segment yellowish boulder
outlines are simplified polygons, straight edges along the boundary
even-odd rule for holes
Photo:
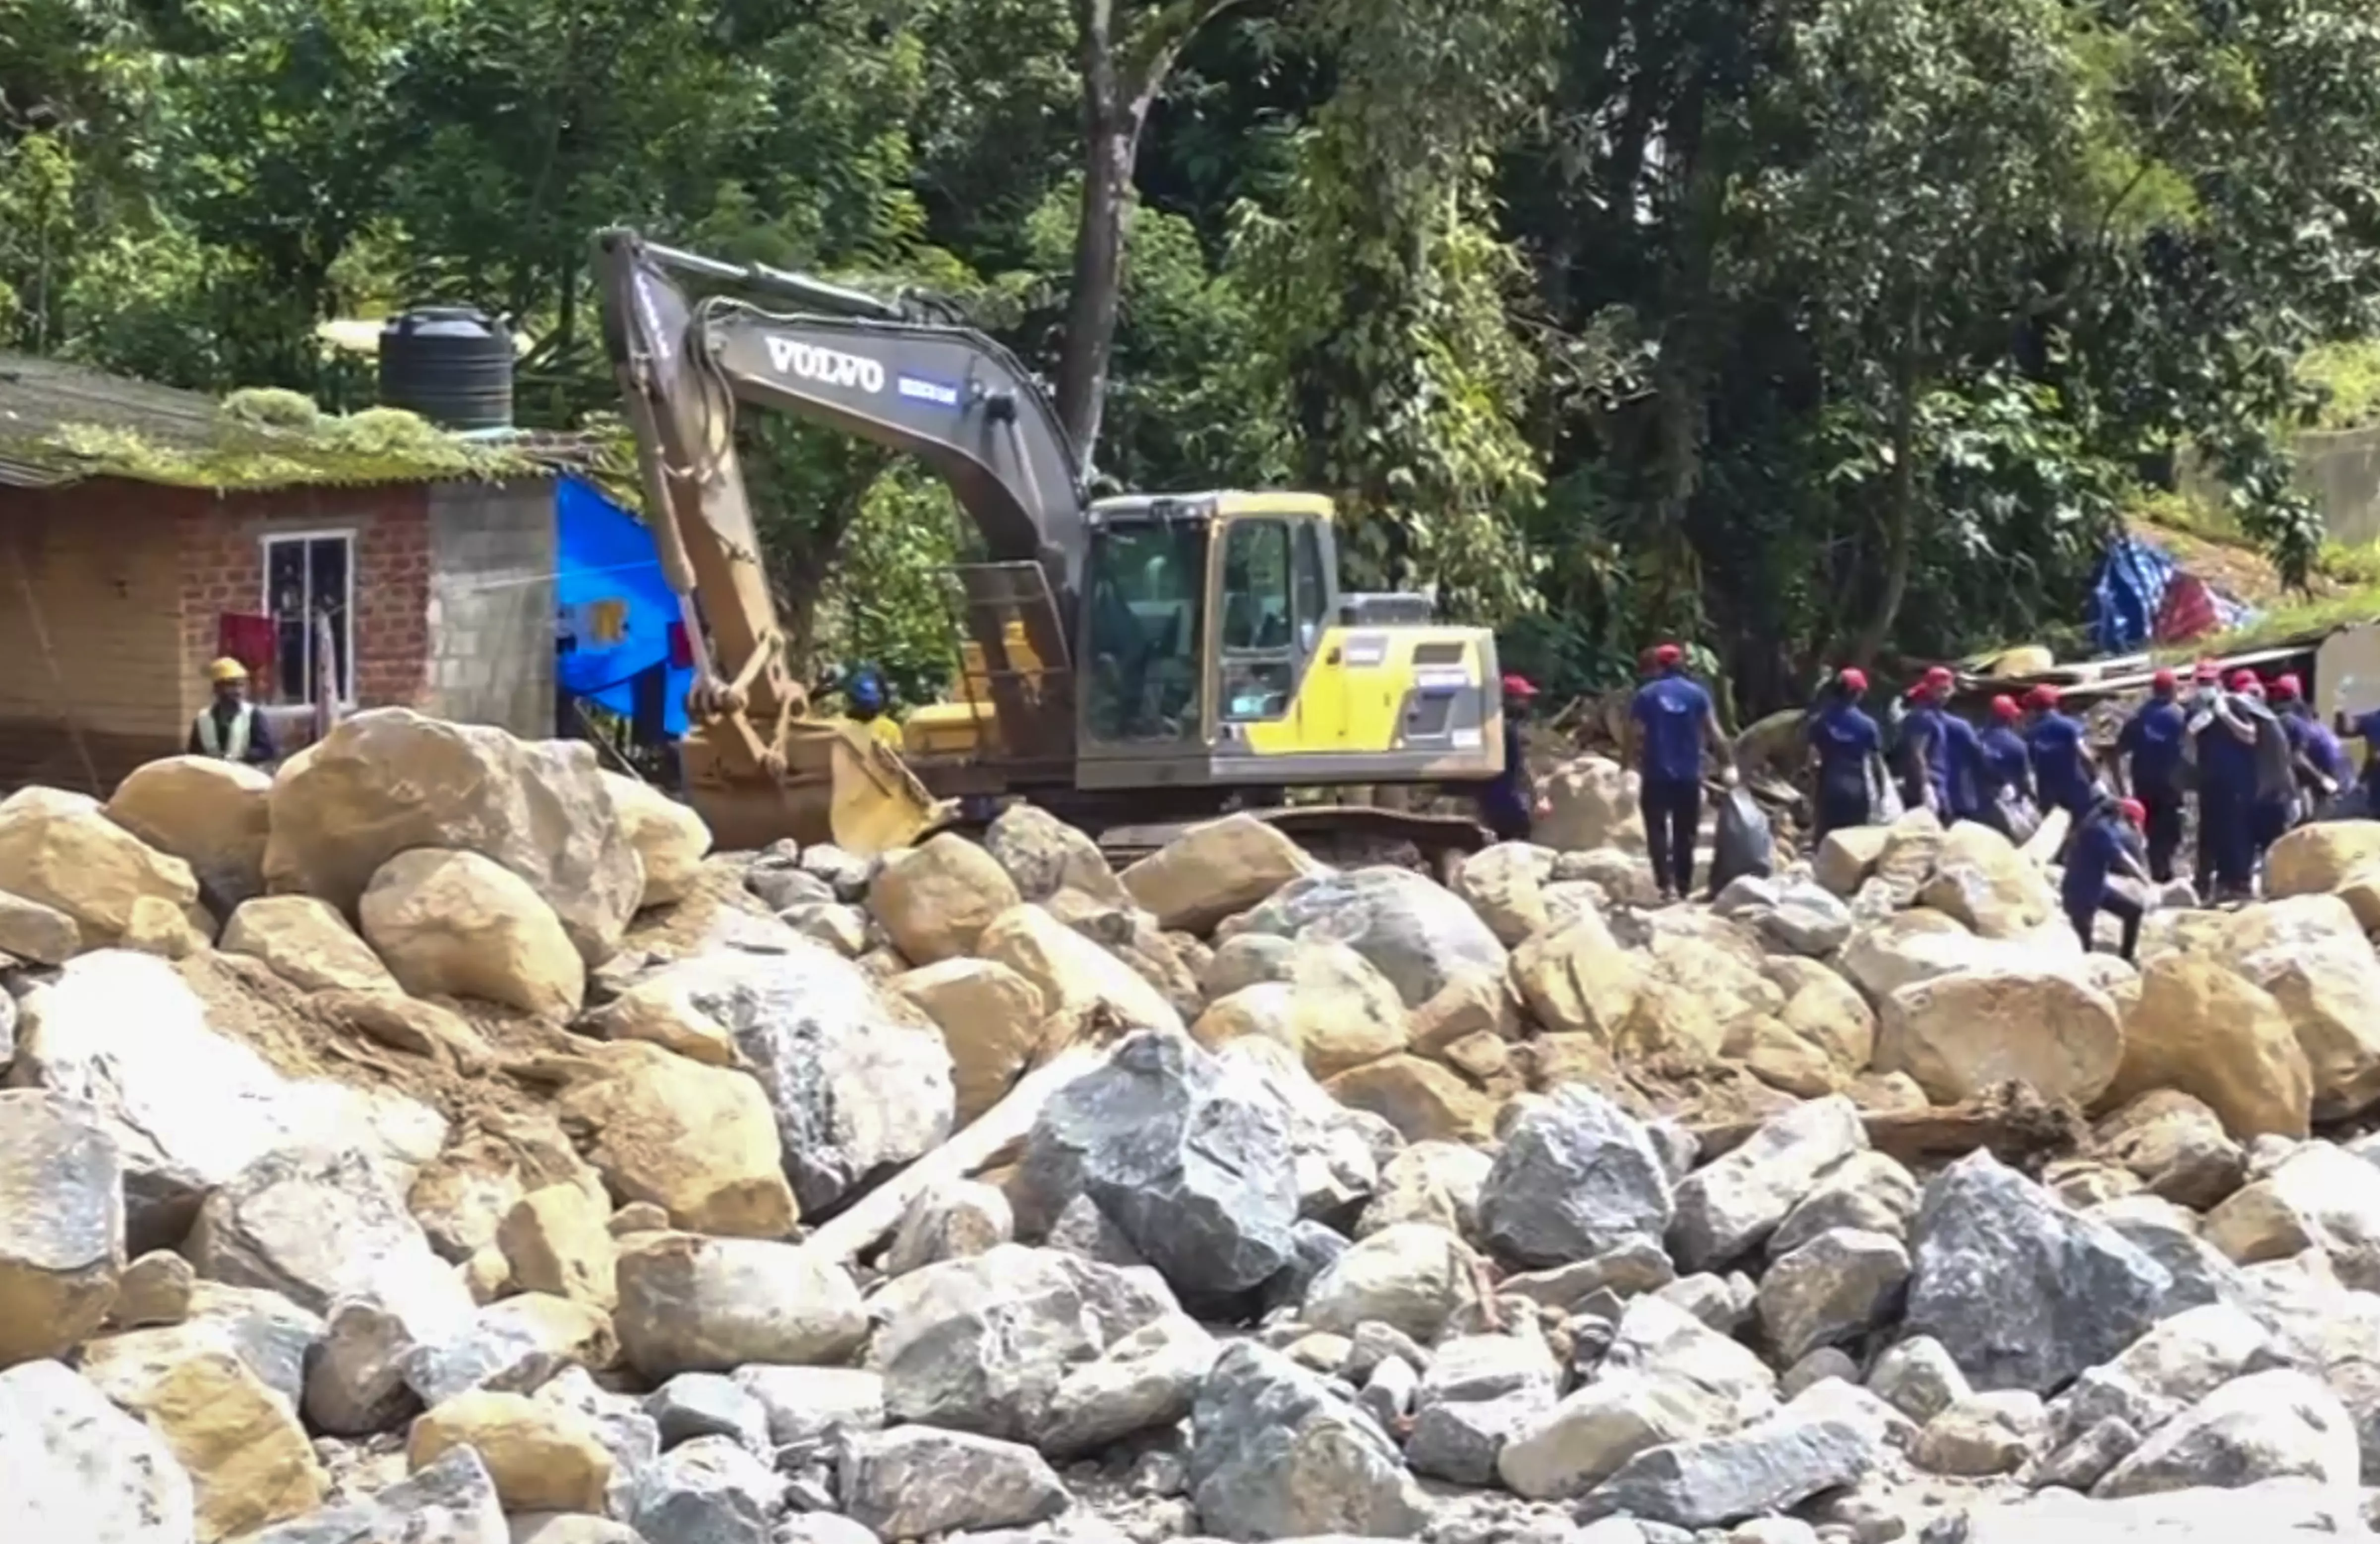
[[[476,1391],[449,1400],[414,1419],[406,1453],[410,1469],[417,1473],[450,1450],[466,1445],[477,1451],[492,1479],[506,1514],[537,1513],[604,1514],[614,1463],[592,1418],[576,1409],[512,1393]]]
[[[232,915],[218,945],[224,952],[254,956],[293,985],[308,991],[335,990],[370,993],[401,991],[385,966],[333,906],[313,897],[299,895],[260,896],[243,903]]]
[[[1446,1046],[1484,1033],[1512,1041],[1522,1037],[1519,1005],[1509,974],[1483,970],[1462,973],[1410,1014],[1410,1047],[1418,1053],[1436,1055]]]
[[[58,966],[73,956],[81,948],[81,931],[74,918],[57,908],[0,890],[0,954],[38,965]]]
[[[2273,845],[2266,857],[2265,894],[2273,898],[2337,893],[2365,869],[2380,865],[2380,821],[2363,820],[2313,822],[2288,833]]]
[[[51,907],[76,921],[83,947],[97,948],[118,942],[133,924],[136,901],[150,896],[186,915],[200,902],[199,885],[188,862],[152,848],[105,815],[98,802],[84,796],[32,785],[0,801],[0,890]]]
[[[615,1245],[608,1228],[609,1213],[580,1187],[567,1184],[548,1185],[528,1194],[512,1207],[498,1228],[497,1242],[507,1267],[508,1279],[523,1292],[548,1295],[607,1310],[616,1306]]]
[[[166,1357],[107,1354],[102,1349],[86,1361],[85,1375],[113,1402],[141,1420],[155,1433],[190,1476],[196,1500],[196,1538],[203,1543],[239,1537],[313,1511],[322,1501],[329,1481],[290,1403],[227,1349],[215,1348]],[[175,1331],[148,1331],[118,1338],[133,1342]]]
[[[2360,868],[2347,877],[2333,893],[2350,907],[2362,929],[2368,933],[2380,931],[2380,862]]]
[[[446,995],[488,1000],[547,1018],[566,1020],[578,1013],[585,991],[584,965],[554,912],[525,880],[478,853],[423,848],[397,855],[377,872],[359,903],[363,934],[406,991],[418,996]]]
[[[1891,833],[1888,827],[1876,825],[1847,827],[1828,833],[1820,842],[1814,861],[1814,877],[1825,888],[1846,900],[1855,894],[1877,865]]]
[[[614,1042],[638,1041],[652,1044],[697,1062],[721,1067],[736,1065],[738,1055],[733,1035],[693,1000],[691,975],[665,971],[627,987],[611,1002],[585,1015],[583,1029]]]
[[[1974,821],[1956,822],[1940,839],[1932,875],[1918,892],[1921,904],[1951,917],[1981,937],[1998,939],[2021,937],[2058,914],[2058,899],[2042,870],[2026,858],[1998,832]]]
[[[34,1088],[0,1091],[0,1369],[25,1361],[63,1356],[101,1325],[115,1295],[126,1250],[122,1162],[117,1144],[85,1107],[65,1097]]]
[[[1298,1054],[1309,1074],[1321,1080],[1407,1049],[1409,1014],[1394,986],[1366,959],[1344,944],[1325,939],[1294,942],[1282,967],[1283,978],[1247,985],[1212,1003],[1192,1027],[1193,1037],[1211,1049],[1249,1034],[1274,1040]]]
[[[188,863],[208,905],[225,913],[264,891],[263,860],[269,832],[270,776],[254,767],[212,758],[185,755],[149,762],[129,773],[105,805],[105,814],[156,850]]]
[[[1612,1049],[1622,1061],[1633,1062],[1663,1057],[1682,1057],[1692,1064],[1718,1054],[1734,1027],[1763,1015],[1733,1012],[1734,1003],[1658,977],[1645,983],[1628,1017],[1612,1039]]]
[[[1637,855],[1646,850],[1635,776],[1604,756],[1587,756],[1571,760],[1551,770],[1539,781],[1538,791],[1548,805],[1548,813],[1534,823],[1534,841],[1560,854],[1609,847]]]
[[[209,946],[212,926],[201,926],[200,919],[206,917],[202,907],[178,907],[157,896],[142,895],[133,901],[129,922],[120,938],[118,946],[171,961],[183,960]]]
[[[2087,1105],[2107,1089],[2126,1055],[2124,1030],[2115,1005],[2105,994],[2063,973],[1991,970],[1949,974],[1901,987],[1886,998],[1880,1020],[1875,1065],[1880,1070],[1907,1072],[1937,1103],[1956,1103],[2009,1080],[2023,1081],[2046,1098]]]
[[[460,1014],[442,1005],[407,996],[394,986],[369,991],[333,990],[314,991],[307,1003],[310,1015],[326,1026],[359,1034],[400,1051],[448,1063],[464,1073],[482,1073],[495,1061],[492,1048]]]
[[[1494,1108],[1485,1097],[1450,1069],[1415,1055],[1401,1054],[1376,1061],[1330,1078],[1324,1088],[1343,1107],[1371,1112],[1388,1121],[1409,1142],[1436,1141],[1477,1142],[1487,1140],[1493,1125]]]
[[[905,957],[920,967],[974,954],[984,929],[1021,900],[1015,884],[999,862],[980,845],[954,833],[944,832],[914,849],[889,856],[870,881],[867,906]]]
[[[955,1094],[954,1123],[962,1127],[990,1108],[1042,1054],[1046,1018],[1042,991],[1009,967],[986,959],[953,958],[898,975],[888,983],[892,992],[914,1005],[940,1028],[952,1061]]]
[[[1773,1088],[1807,1099],[1820,1098],[1838,1091],[1850,1080],[1825,1051],[1792,1031],[1781,1020],[1761,1015],[1740,1022],[1730,1033],[1722,1051],[1727,1057],[1742,1063],[1758,1079]]]
[[[1468,857],[1457,872],[1453,888],[1507,947],[1514,947],[1550,924],[1543,886],[1549,877],[1554,855],[1549,849],[1528,843],[1502,843]]]
[[[1191,828],[1158,851],[1128,866],[1120,880],[1137,906],[1156,915],[1160,928],[1204,933],[1230,916],[1259,904],[1293,880],[1314,871],[1318,865],[1293,840],[1255,816],[1237,813]]]
[[[711,834],[703,820],[690,808],[640,780],[602,770],[598,774],[608,790],[623,833],[641,861],[643,880],[639,906],[646,907],[671,904],[685,898],[711,845]]]
[[[1912,905],[1935,869],[1946,834],[1938,819],[1930,811],[1921,808],[1908,812],[1886,830],[1886,835],[1872,874],[1885,881],[1897,906]]]
[[[1163,993],[1117,955],[1065,924],[1042,906],[1029,903],[1014,906],[983,929],[976,945],[980,957],[1005,965],[1040,991],[1046,1013],[1072,1016],[1103,1007],[1126,1027],[1184,1030],[1183,1017]]]
[[[1874,1011],[1851,983],[1832,968],[1816,961],[1782,955],[1770,961],[1770,977],[1788,996],[1779,1020],[1794,1034],[1823,1051],[1839,1069],[1852,1076],[1866,1071],[1873,1060],[1877,1022]]]
[[[1619,1071],[1609,1044],[1596,1035],[1582,1033],[1548,1034],[1523,1043],[1518,1059],[1532,1088],[1546,1093],[1567,1084],[1583,1084],[1608,1093],[1619,1083]]]
[[[2380,962],[2347,902],[2332,894],[2309,894],[2251,907],[2238,914],[2227,941],[2228,959],[2239,973],[2270,993],[2285,1014],[2304,1052],[2313,1082],[2313,1117],[2319,1122],[2345,1118],[2380,1100]]]
[[[699,1064],[653,1046],[632,1042],[603,1049],[600,1074],[566,1088],[557,1106],[566,1127],[587,1135],[587,1154],[615,1198],[624,1202],[649,1201],[666,1209],[674,1225],[694,1233],[774,1239],[789,1234],[799,1215],[785,1175],[775,1117],[759,1083],[744,1073]]]
[[[2153,961],[2143,972],[2140,998],[2125,1027],[2125,1055],[2107,1102],[2119,1104],[2163,1087],[2191,1094],[2214,1110],[2231,1137],[2242,1140],[2265,1133],[2301,1137],[2309,1133],[2313,1079],[2303,1050],[2281,1006],[2264,990],[2215,960],[2174,954]]]
[[[1645,984],[1645,969],[1637,957],[1621,950],[1600,918],[1585,912],[1564,926],[1526,941],[1511,957],[1510,975],[1529,1012],[1543,1030],[1550,1034],[1592,1033],[1609,1044],[1628,1020]]]

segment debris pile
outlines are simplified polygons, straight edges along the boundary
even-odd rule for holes
[[[2079,945],[2037,857],[1927,817],[1835,834],[1803,865],[1658,910],[1617,768],[1585,760],[1557,777],[1559,848],[1506,845],[1469,859],[1450,889],[1399,869],[1330,869],[1253,818],[1225,817],[1116,874],[1085,836],[1033,808],[868,863],[827,846],[720,856],[686,809],[596,769],[589,752],[383,710],[357,716],[271,778],[184,758],[142,770],[109,805],[39,788],[0,801],[0,1464],[19,1538],[114,1544],[878,1544],[963,1535],[1091,1544],[1351,1536],[1461,1544],[1856,1544],[2359,1537],[2380,1469],[2380,1147],[2351,1131],[2380,1098],[2380,824],[2308,827],[2275,850],[2275,899],[2240,911],[2157,913],[2136,968]]]

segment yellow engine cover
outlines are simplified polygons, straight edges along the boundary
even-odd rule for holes
[[[1236,719],[1228,698],[1221,705],[1236,742],[1287,779],[1345,776],[1349,781],[1468,780],[1492,776],[1502,767],[1501,687],[1493,635],[1486,629],[1451,626],[1332,627],[1321,637],[1284,712],[1264,719]]]

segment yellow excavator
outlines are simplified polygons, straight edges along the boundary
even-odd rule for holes
[[[1027,796],[1127,854],[1232,807],[1248,808],[1310,842],[1338,834],[1414,844],[1426,857],[1475,849],[1488,839],[1475,821],[1366,806],[1291,805],[1287,789],[1480,782],[1502,770],[1503,733],[1496,643],[1488,630],[1435,625],[1427,597],[1341,591],[1331,504],[1309,493],[1227,492],[1088,498],[1075,451],[1039,383],[1007,349],[931,298],[886,299],[765,265],[722,262],[612,228],[595,242],[604,337],[634,433],[660,560],[684,607],[697,669],[681,761],[687,796],[724,847],[830,840],[863,857],[910,842],[1009,796]],[[815,715],[789,664],[732,435],[738,404],[783,411],[909,454],[946,480],[982,537],[987,560],[958,566],[965,628],[953,699],[912,712],[898,753],[850,721]]]

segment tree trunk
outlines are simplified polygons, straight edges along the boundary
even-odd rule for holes
[[[1917,497],[1914,437],[1915,404],[1920,383],[1917,301],[1913,297],[1894,366],[1895,395],[1892,438],[1894,463],[1888,492],[1885,569],[1882,587],[1873,613],[1852,650],[1852,662],[1864,668],[1872,664],[1889,636],[1906,595],[1913,555]]]
[[[1112,0],[1086,0],[1077,6],[1085,137],[1084,173],[1066,318],[1057,376],[1057,411],[1073,443],[1079,472],[1087,477],[1094,462],[1102,417],[1108,369],[1119,313],[1135,163],[1150,84],[1120,79]]]

